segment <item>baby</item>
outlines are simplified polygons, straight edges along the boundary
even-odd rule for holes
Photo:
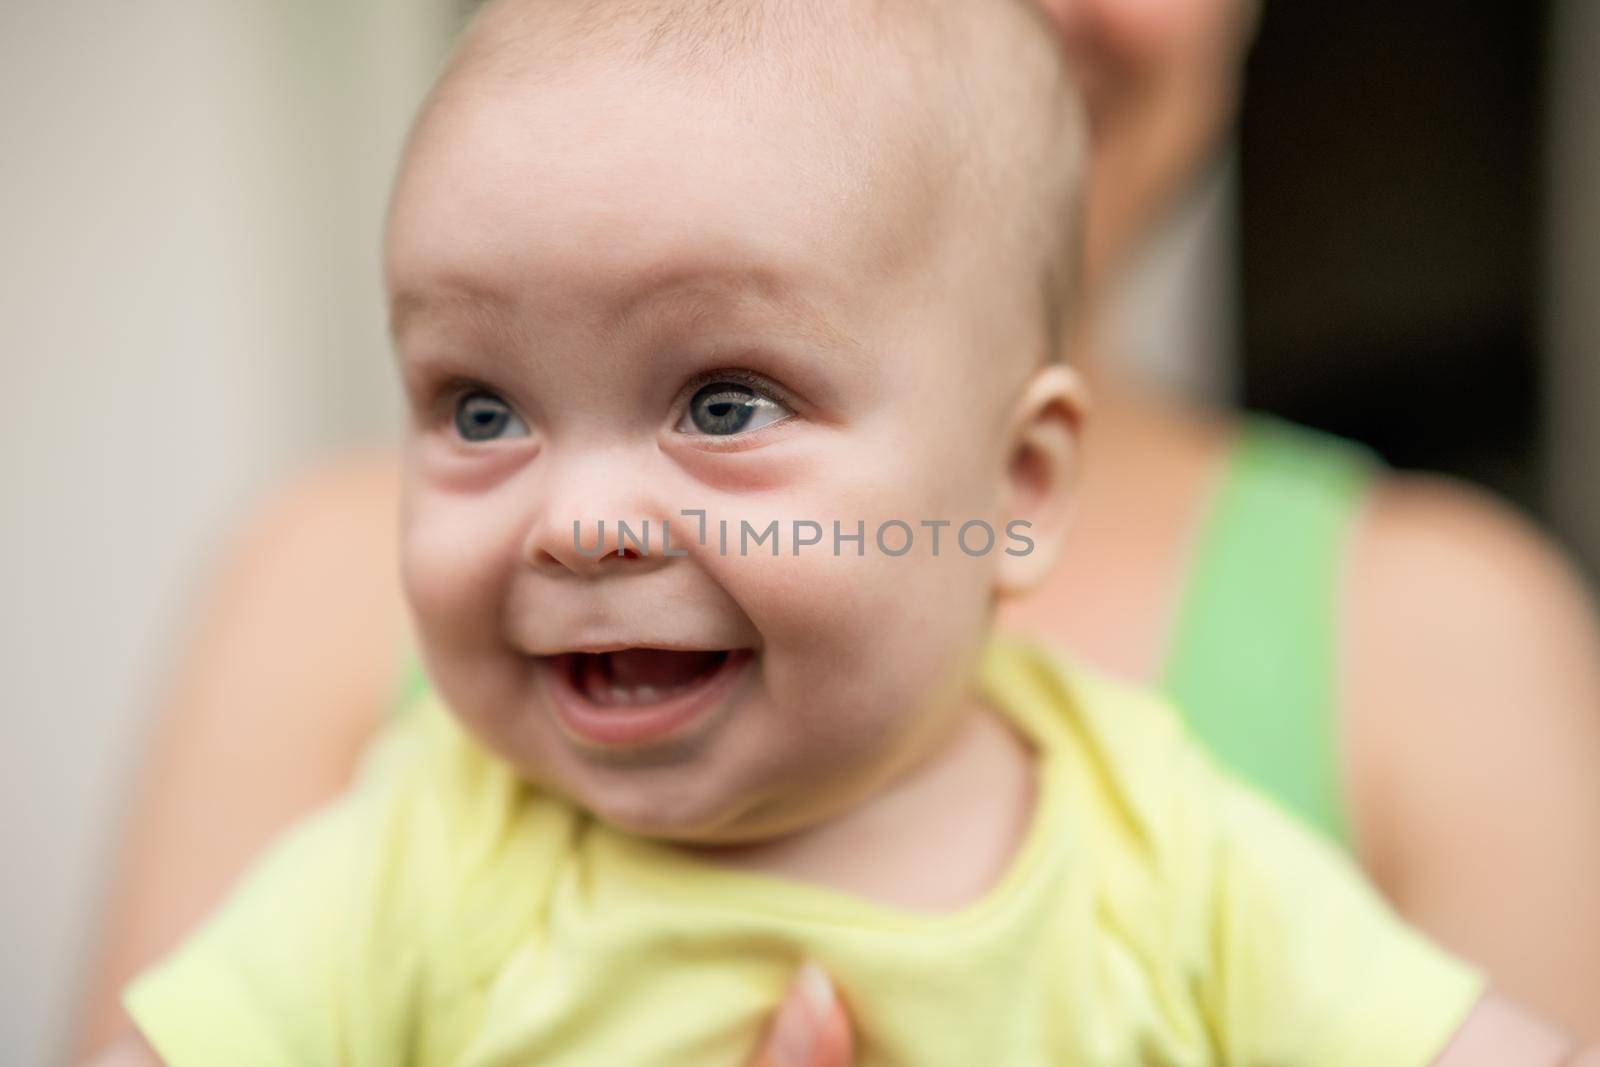
[[[1034,586],[1061,548],[1085,399],[1059,354],[1072,324],[1076,213],[1085,135],[1058,41],[1026,0],[501,0],[478,14],[416,123],[392,203],[385,258],[397,353],[408,403],[402,576],[436,697],[409,705],[374,745],[346,798],[280,840],[197,937],[129,988],[125,1003],[151,1047],[171,1065],[743,1066],[798,963],[811,958],[833,977],[855,1026],[859,1065],[1237,1064],[1555,1064],[1562,1043],[1483,992],[1482,978],[1402,927],[1341,859],[1210,766],[1160,700],[1082,669],[1055,651],[991,632],[996,601]]]

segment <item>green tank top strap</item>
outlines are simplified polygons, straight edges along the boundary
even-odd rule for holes
[[[1165,668],[1162,685],[1221,764],[1248,780],[1340,843],[1348,843],[1336,743],[1338,598],[1344,546],[1365,490],[1382,461],[1364,446],[1266,416],[1248,416],[1196,551]]]

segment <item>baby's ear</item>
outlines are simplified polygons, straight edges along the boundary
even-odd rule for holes
[[[1053,362],[1032,373],[1016,403],[1010,424],[1001,508],[1005,525],[997,575],[997,591],[1002,597],[1022,594],[1036,587],[1053,568],[1059,556],[1073,510],[1079,476],[1082,428],[1088,409],[1087,393],[1080,376],[1066,364]]]

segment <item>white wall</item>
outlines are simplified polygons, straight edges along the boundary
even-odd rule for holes
[[[0,1062],[44,1065],[64,1056],[67,1019],[104,876],[109,838],[166,645],[207,555],[242,502],[319,450],[384,434],[398,411],[381,321],[376,242],[389,174],[406,118],[436,63],[445,31],[441,0],[136,0],[4,0],[0,10],[0,475],[7,501],[0,531],[0,647],[8,701],[0,723],[0,834],[7,873],[0,885]]]

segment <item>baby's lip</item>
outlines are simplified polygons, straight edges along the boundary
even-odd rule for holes
[[[707,644],[679,643],[649,639],[635,640],[597,641],[580,643],[549,650],[532,652],[531,655],[546,658],[571,654],[597,654],[635,649],[654,649],[666,651],[691,653],[700,652],[728,652],[741,651],[736,648]]]

